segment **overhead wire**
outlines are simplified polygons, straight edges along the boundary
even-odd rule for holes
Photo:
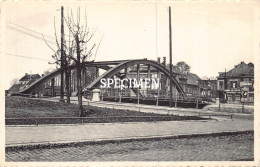
[[[19,25],[11,22],[9,21],[7,22],[10,24],[12,24],[16,26],[24,29],[30,31],[44,36],[55,40],[55,38],[45,34],[38,32],[34,30],[29,29],[25,27]]]
[[[43,37],[39,37],[30,33],[23,31],[8,25],[6,25],[8,29],[9,28],[11,30],[16,31],[20,33],[22,33],[28,35],[37,39],[45,41],[44,40],[44,38]],[[49,40],[45,40],[51,43],[55,44],[57,43]]]
[[[50,60],[44,59],[33,57],[26,56],[14,54],[8,53],[5,54],[8,55],[12,56],[25,58],[38,60],[47,61],[52,61]]]

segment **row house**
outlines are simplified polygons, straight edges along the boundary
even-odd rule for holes
[[[247,64],[243,62],[239,64],[234,66],[235,67],[227,72],[220,72],[217,81],[217,88],[218,94],[220,99],[228,102],[229,103],[239,103],[243,102],[252,103],[254,102],[254,65],[253,63],[249,63]]]

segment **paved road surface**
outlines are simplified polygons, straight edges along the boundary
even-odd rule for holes
[[[64,147],[40,148],[34,149],[6,150],[6,161],[80,161],[84,162],[89,161],[231,161],[235,160],[248,161],[248,160],[252,161],[254,157],[254,149],[253,132],[248,134],[244,134],[223,136],[209,136],[205,137],[183,138],[168,139],[157,141],[138,141],[119,143],[113,143],[89,145],[66,146]]]
[[[90,124],[68,125],[52,125],[30,126],[6,126],[6,146],[19,145],[37,144],[60,143],[65,143],[83,141],[95,141],[102,140],[121,139],[138,138],[158,136],[169,136],[186,135],[197,134],[216,133],[232,131],[232,132],[253,130],[253,121],[249,120],[235,120],[231,121],[192,121],[188,122],[176,121],[156,122],[144,123],[146,122],[130,123],[120,123]]]

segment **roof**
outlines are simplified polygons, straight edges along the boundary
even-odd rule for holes
[[[200,78],[195,74],[191,73],[187,73],[186,77],[187,75],[187,84],[192,85],[198,85],[198,80],[200,80]]]
[[[12,85],[8,91],[9,91],[9,93],[19,92],[20,90],[20,86],[22,85],[18,84],[13,84],[15,85]]]
[[[247,63],[242,62],[241,63],[237,65],[231,70],[225,73],[226,72],[220,73],[218,78],[225,78],[225,76],[229,78],[232,77],[232,78],[235,77],[251,76],[254,76],[254,67],[253,63],[245,64]]]
[[[34,79],[35,80],[40,78],[42,77],[38,74],[27,74],[27,73],[18,81],[29,81],[30,79]]]
[[[196,78],[196,80],[201,80],[201,78],[196,74],[190,73],[192,76]]]

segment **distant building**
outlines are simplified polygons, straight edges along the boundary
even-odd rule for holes
[[[207,80],[199,80],[200,93],[202,97],[211,98],[216,98],[218,97],[217,88],[217,80],[205,79]]]
[[[217,81],[217,87],[218,95],[220,99],[225,100],[229,103],[235,103],[246,102],[250,103],[254,102],[254,65],[253,63],[249,63],[247,64],[243,62],[239,64],[234,66],[235,67],[227,72],[220,72]]]
[[[25,73],[25,74],[19,81],[19,83],[12,85],[8,91],[8,93],[16,93],[23,89],[27,87],[35,81],[39,79],[40,78],[42,77],[38,74],[31,74]]]
[[[199,84],[198,84],[200,79],[197,75],[193,73],[187,72],[186,74],[182,74],[177,76],[177,79],[182,87],[187,96],[198,96],[200,95]]]
[[[31,74],[25,73],[25,74],[19,81],[20,84],[25,86],[26,87],[30,85],[32,83],[42,77],[38,74]]]

